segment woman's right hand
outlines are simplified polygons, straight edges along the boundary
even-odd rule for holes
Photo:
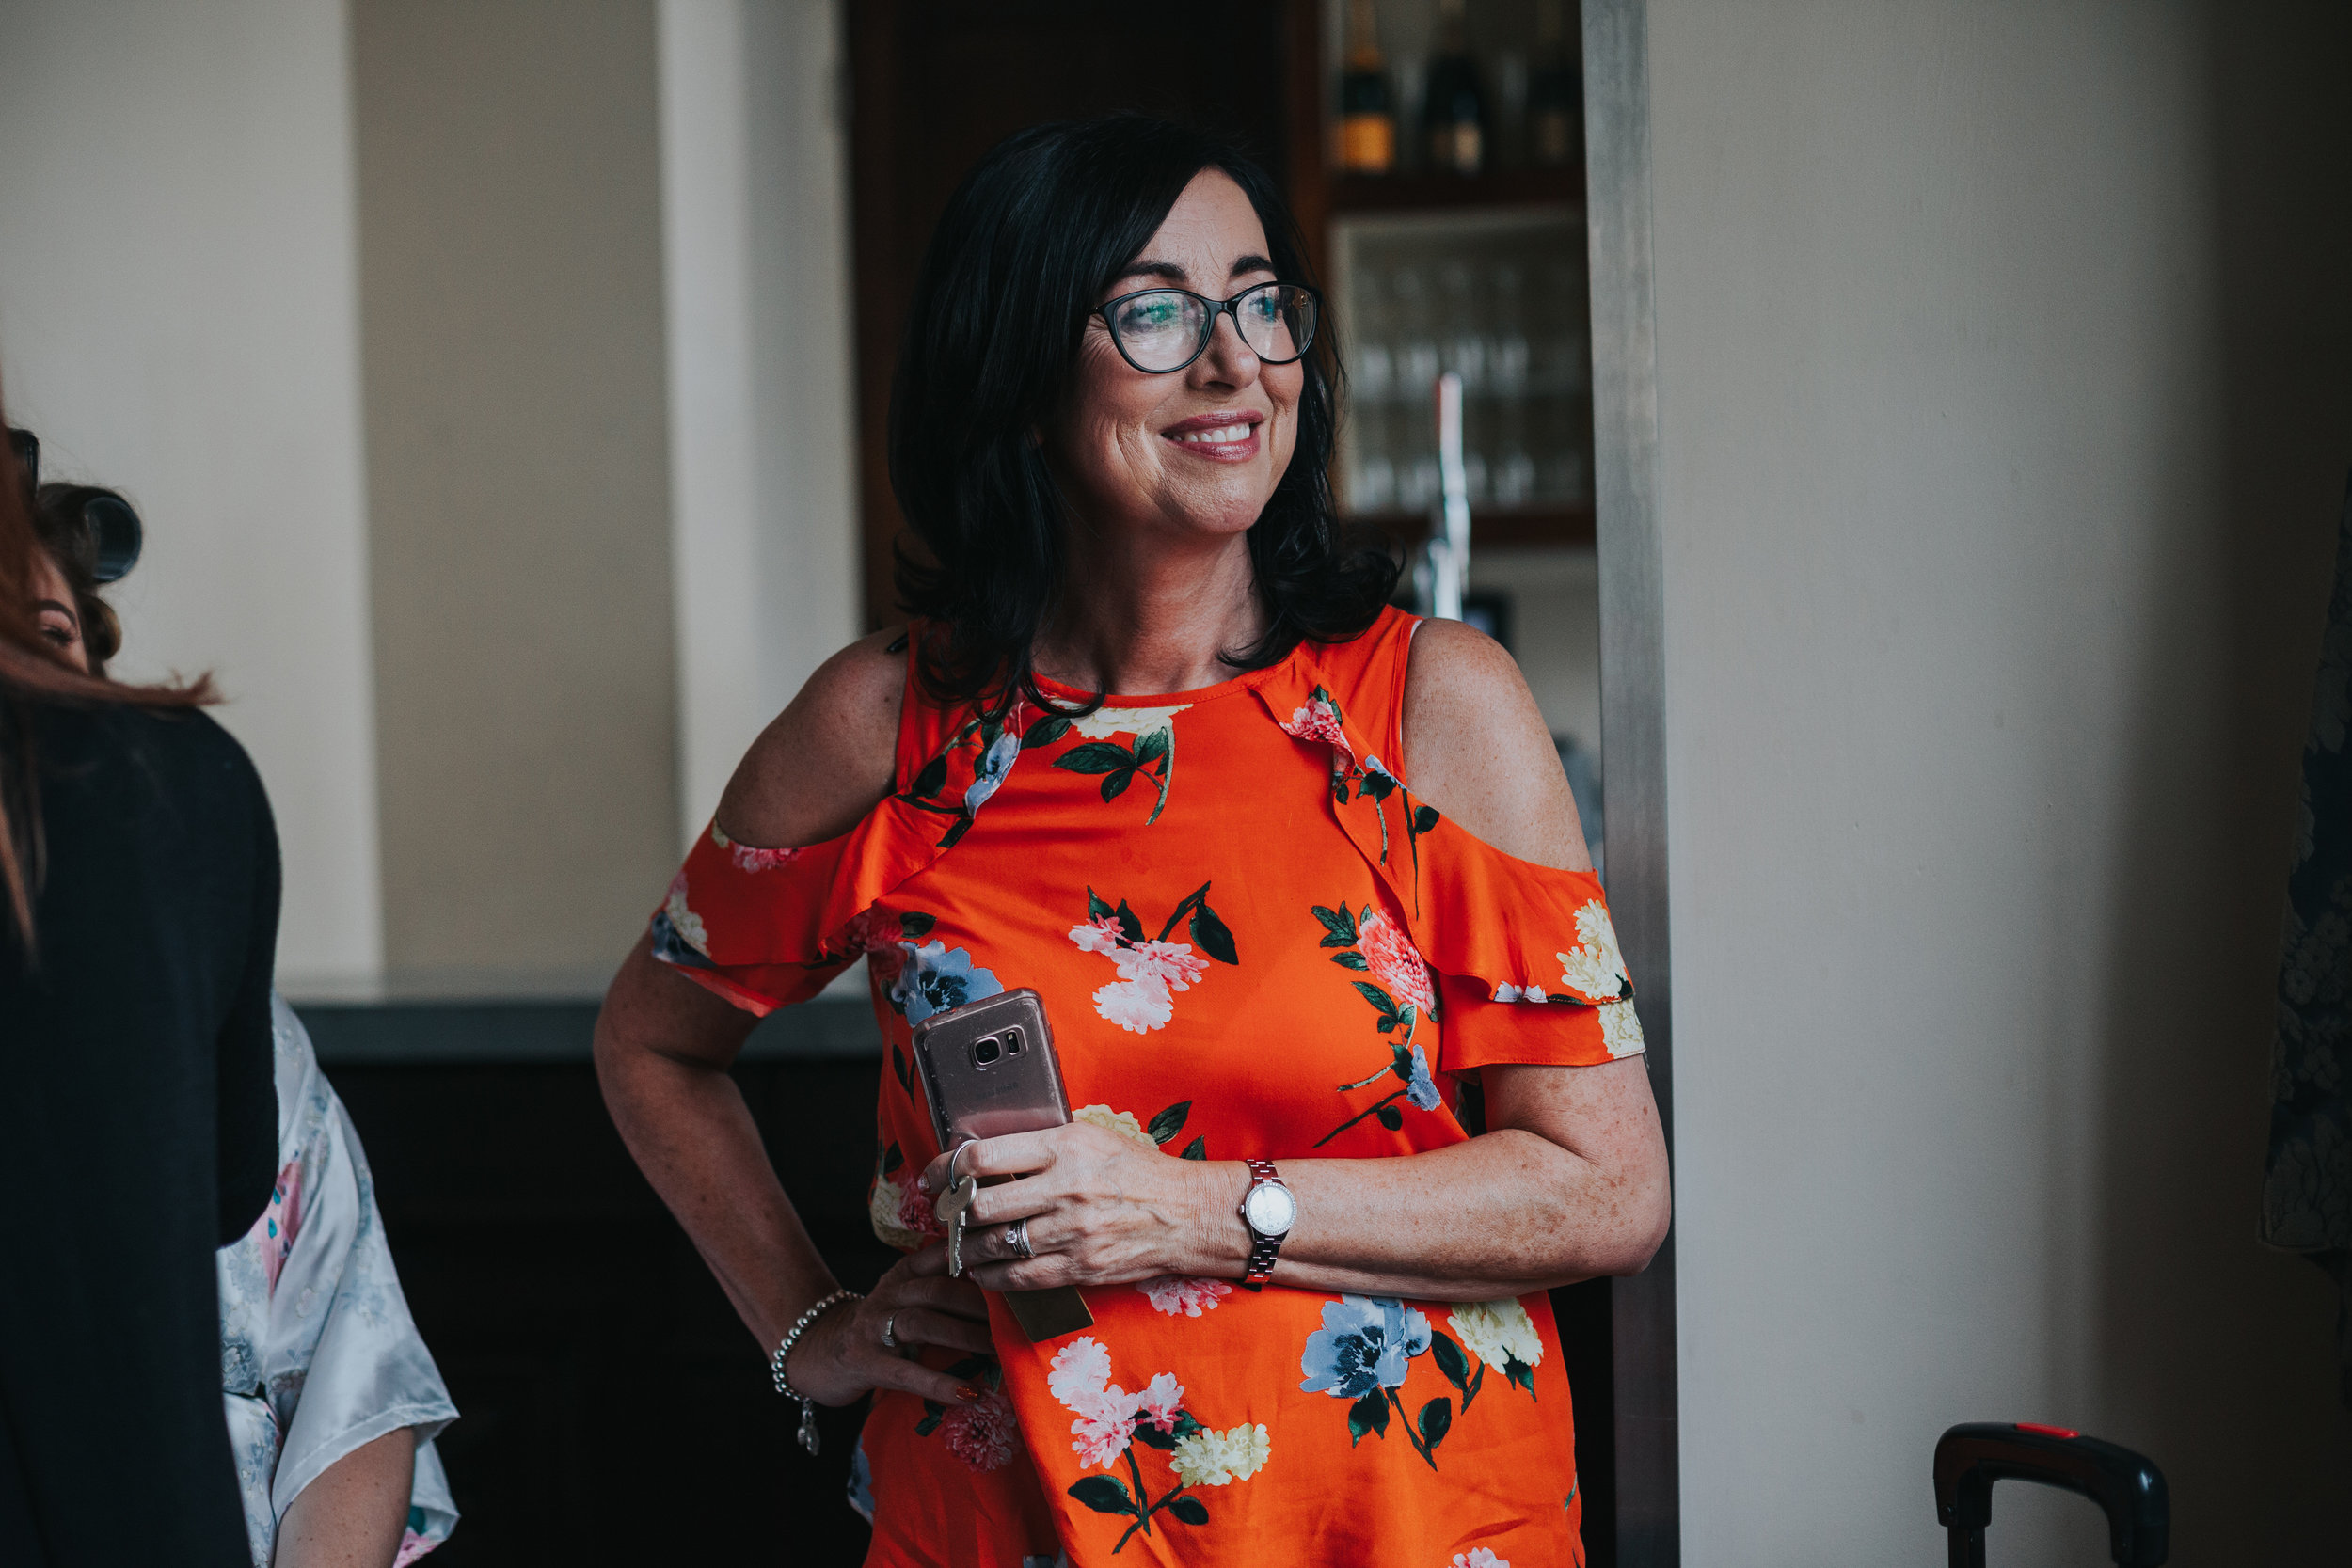
[[[993,1354],[983,1294],[970,1279],[947,1277],[945,1243],[934,1243],[894,1263],[866,1298],[831,1308],[807,1329],[788,1357],[785,1375],[793,1387],[826,1406],[842,1406],[875,1389],[899,1389],[949,1406],[973,1402],[980,1396],[977,1387],[924,1366],[914,1353],[932,1345],[960,1354]],[[884,1348],[884,1325],[888,1326],[898,1349]]]

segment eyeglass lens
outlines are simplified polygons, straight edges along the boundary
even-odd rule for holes
[[[1217,313],[1212,304],[1183,291],[1155,289],[1121,300],[1111,313],[1110,325],[1123,352],[1140,370],[1163,373],[1184,369],[1206,349]],[[1316,324],[1315,296],[1301,287],[1277,283],[1251,290],[1232,301],[1232,310],[1243,341],[1262,360],[1284,364],[1299,357],[1312,343]]]

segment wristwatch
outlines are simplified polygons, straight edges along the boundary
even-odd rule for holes
[[[1239,1214],[1250,1235],[1252,1243],[1242,1281],[1256,1287],[1268,1281],[1281,1247],[1295,1221],[1298,1207],[1294,1194],[1279,1178],[1272,1162],[1252,1158],[1246,1162],[1252,1180],[1239,1206]]]

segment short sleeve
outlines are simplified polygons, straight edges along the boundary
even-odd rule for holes
[[[1441,1070],[1456,1072],[1500,1064],[1595,1065],[1642,1053],[1645,1048],[1631,985],[1597,875],[1536,865],[1496,849],[1442,819],[1422,837],[1422,867],[1420,910],[1412,922],[1417,942],[1440,976],[1444,1028]]]

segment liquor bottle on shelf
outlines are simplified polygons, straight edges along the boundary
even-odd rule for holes
[[[1536,0],[1536,53],[1528,89],[1528,133],[1531,162],[1543,166],[1562,166],[1575,162],[1582,133],[1581,84],[1574,55],[1567,46],[1563,0]]]
[[[1337,164],[1342,174],[1386,175],[1396,166],[1396,129],[1392,99],[1376,37],[1374,0],[1350,0],[1348,41],[1340,86]]]
[[[1487,157],[1486,103],[1476,65],[1469,51],[1465,0],[1438,0],[1438,44],[1426,74],[1422,128],[1430,166],[1467,175],[1479,174]]]

